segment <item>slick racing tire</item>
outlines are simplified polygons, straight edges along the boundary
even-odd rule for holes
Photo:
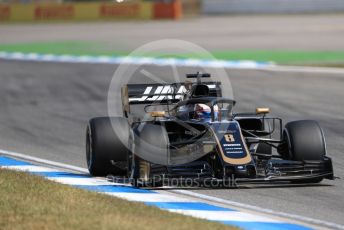
[[[323,160],[326,153],[326,146],[324,136],[322,130],[317,122],[312,120],[303,120],[299,121],[295,121],[287,123],[284,130],[283,134],[283,138],[287,145],[285,147],[284,154],[284,158],[289,160],[302,161],[319,161]],[[295,182],[297,183],[319,183],[323,178],[318,178],[314,179],[301,180]]]
[[[86,156],[89,173],[93,176],[105,176],[110,175],[123,176],[127,174],[126,170],[128,149],[127,148],[129,139],[130,127],[126,119],[121,117],[98,117],[90,120],[86,132]],[[114,133],[114,129],[121,130]],[[120,167],[122,165],[125,167]]]

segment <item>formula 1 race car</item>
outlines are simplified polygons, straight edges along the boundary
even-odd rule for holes
[[[290,122],[283,126],[281,118],[268,116],[269,108],[257,108],[254,113],[233,113],[233,108],[236,102],[230,98],[222,97],[221,82],[202,82],[202,78],[209,78],[210,74],[195,73],[197,74],[187,74],[187,78],[197,80],[193,82],[166,84],[129,84],[122,87],[122,99],[123,117],[99,117],[91,119],[87,128],[86,141],[86,155],[88,168],[91,175],[96,176],[114,175],[129,178],[131,182],[137,185],[159,186],[173,179],[182,183],[188,181],[202,185],[206,183],[221,184],[228,182],[243,183],[289,182],[296,183],[317,183],[325,179],[334,179],[332,160],[326,156],[326,144],[322,130],[316,121],[304,120]]]

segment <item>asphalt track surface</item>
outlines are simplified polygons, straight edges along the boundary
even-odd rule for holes
[[[107,115],[107,93],[112,76],[117,66],[92,64],[43,63],[0,60],[0,149],[25,153],[29,155],[83,167],[85,167],[84,143],[85,129],[88,119],[92,117]],[[237,112],[253,111],[258,106],[266,106],[271,108],[273,115],[280,116],[286,121],[302,119],[315,119],[320,123],[324,130],[327,141],[328,155],[333,158],[335,173],[339,177],[344,178],[343,132],[344,128],[344,74],[278,72],[261,70],[228,70],[227,72],[233,85],[235,98],[238,102],[236,108]],[[270,209],[327,221],[343,225],[344,195],[343,191],[344,185],[343,180],[329,181],[327,180],[316,186],[245,186],[240,189],[191,189],[195,192]],[[161,76],[166,80],[171,80],[172,68],[145,66],[143,68],[157,76]],[[178,68],[178,73],[182,76],[187,72],[195,72],[190,68]],[[147,80],[137,71],[134,79],[141,82]]]
[[[245,15],[217,16],[193,18],[177,21],[170,21],[166,20],[158,21],[100,22],[70,23],[4,24],[0,26],[0,44],[24,42],[39,42],[68,41],[72,40],[81,41],[102,42],[108,46],[110,50],[123,51],[133,50],[146,43],[161,39],[180,39],[195,43],[209,50],[257,49],[282,50],[312,50],[325,51],[330,50],[335,51],[344,49],[344,14],[297,15],[292,14],[290,15]]]

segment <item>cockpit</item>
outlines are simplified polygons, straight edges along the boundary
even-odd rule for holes
[[[212,122],[230,120],[232,117],[232,109],[235,103],[236,102],[230,99],[221,98],[210,97],[206,98],[194,98],[184,101],[180,102],[173,110],[175,113],[176,118],[185,121],[191,120],[189,121],[206,122]]]

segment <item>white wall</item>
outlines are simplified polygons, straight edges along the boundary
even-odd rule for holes
[[[328,12],[344,12],[344,0],[202,0],[202,12],[208,14],[214,14],[237,13],[305,13]]]

